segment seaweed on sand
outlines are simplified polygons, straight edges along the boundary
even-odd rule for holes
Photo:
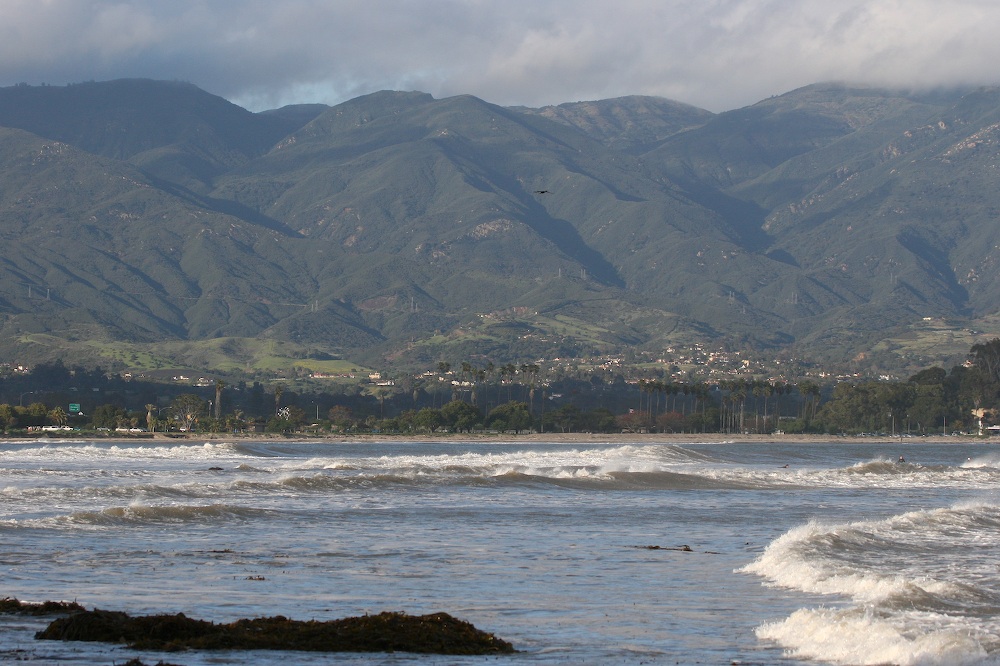
[[[35,634],[38,639],[124,643],[133,649],[174,651],[187,649],[210,650],[232,649],[245,650],[287,650],[333,652],[406,652],[463,655],[497,654],[515,652],[511,644],[445,613],[416,616],[394,612],[328,621],[296,621],[281,616],[239,620],[225,625],[188,618],[184,614],[131,617],[124,612],[95,610],[74,613],[55,620],[44,630]]]

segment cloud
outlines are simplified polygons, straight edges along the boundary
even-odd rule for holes
[[[634,94],[661,95],[718,111],[742,106],[813,82],[832,80],[910,87],[995,83],[994,63],[1000,60],[1000,43],[992,32],[1000,22],[1000,5],[992,0],[837,0],[617,0],[489,1],[485,0],[212,0],[0,0],[0,83],[61,83],[131,77],[186,80],[255,110],[295,102],[337,102],[380,89],[422,90],[439,97],[467,92],[500,104],[540,105]]]

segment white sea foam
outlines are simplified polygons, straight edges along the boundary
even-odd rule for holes
[[[998,627],[994,619],[1000,593],[1000,580],[992,554],[999,543],[996,534],[1000,518],[1000,507],[987,503],[967,502],[954,507],[907,512],[886,519],[839,524],[814,521],[792,529],[771,543],[760,557],[738,571],[760,575],[768,584],[842,599],[845,607],[834,609],[800,609],[784,620],[759,627],[758,636],[784,646],[797,657],[847,664],[947,664],[982,663],[998,642]]]
[[[968,457],[966,461],[960,465],[964,468],[969,468],[973,469],[980,468],[995,468],[1000,469],[1000,453],[994,452],[970,457]]]
[[[873,602],[894,598],[914,598],[924,594],[950,596],[959,593],[963,581],[946,578],[958,560],[970,552],[962,542],[963,536],[976,540],[982,536],[968,528],[988,509],[993,512],[997,507],[970,503],[967,510],[945,509],[910,512],[879,521],[863,521],[846,524],[826,524],[813,521],[789,531],[770,544],[762,555],[740,570],[762,576],[771,584],[817,594],[832,594],[845,596],[860,602]]]
[[[318,457],[287,463],[284,472],[307,472],[313,470],[323,470],[377,474],[388,470],[417,477],[479,476],[483,478],[502,477],[516,474],[541,478],[564,479],[584,478],[609,479],[615,473],[646,473],[662,471],[705,458],[678,447],[639,447],[626,445],[622,446],[583,450],[548,450],[499,452],[481,452],[470,451],[454,454],[399,456],[357,457],[347,460],[340,458]]]
[[[771,584],[817,594],[838,594],[869,600],[886,597],[899,592],[906,583],[900,579],[868,574],[857,568],[826,555],[816,546],[823,541],[828,543],[838,537],[838,532],[844,530],[844,526],[832,526],[811,522],[786,533],[770,544],[761,556],[739,571],[761,575]]]
[[[760,487],[788,485],[802,485],[812,487],[847,488],[886,488],[890,489],[927,488],[981,488],[992,491],[1000,482],[1000,467],[989,466],[900,464],[896,462],[883,459],[876,459],[838,468],[763,469],[758,467],[713,467],[706,473],[718,478],[744,477],[757,483]]]
[[[104,458],[113,457],[117,459],[133,457],[154,457],[185,458],[211,456],[221,453],[231,454],[234,450],[233,443],[217,442],[206,442],[202,444],[144,443],[128,443],[118,442],[98,443],[81,441],[72,443],[56,442],[37,442],[44,446],[31,446],[8,451],[8,455],[16,455],[20,457],[43,457],[47,459],[74,458]]]
[[[975,629],[959,621],[947,628],[933,628],[911,615],[884,616],[870,609],[844,609],[797,610],[786,620],[763,625],[755,631],[761,639],[773,641],[784,647],[796,658],[820,660],[837,664],[860,665],[927,665],[954,666],[964,664],[982,664],[987,657],[987,651],[975,636]]]

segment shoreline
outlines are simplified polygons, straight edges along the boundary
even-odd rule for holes
[[[431,442],[476,444],[529,442],[536,443],[594,444],[599,443],[626,444],[739,443],[778,443],[812,445],[817,444],[895,444],[903,446],[910,444],[1000,444],[1000,437],[982,437],[974,435],[882,436],[852,436],[801,434],[784,434],[778,435],[703,433],[692,434],[672,433],[529,433],[514,435],[468,433],[417,435],[362,434],[350,435],[330,433],[320,434],[283,435],[270,433],[146,433],[131,435],[116,433],[96,435],[92,433],[58,433],[46,432],[21,435],[2,435],[6,441],[43,441],[50,443],[69,440],[121,441],[125,442],[150,441],[159,443],[183,441],[190,442],[247,441],[326,442],[330,444]]]

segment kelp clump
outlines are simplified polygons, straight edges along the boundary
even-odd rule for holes
[[[74,613],[55,620],[44,630],[36,634],[37,639],[126,643],[131,649],[173,651],[190,649],[201,650],[287,650],[325,652],[404,652],[457,655],[475,655],[509,653],[515,652],[511,644],[445,613],[414,616],[394,611],[329,621],[296,621],[281,616],[239,620],[225,625],[189,618],[182,614],[132,617],[123,612],[95,610]]]
[[[4,613],[37,616],[55,615],[86,610],[77,602],[54,601],[45,601],[40,603],[22,602],[15,598],[5,597],[0,600],[0,613]]]

